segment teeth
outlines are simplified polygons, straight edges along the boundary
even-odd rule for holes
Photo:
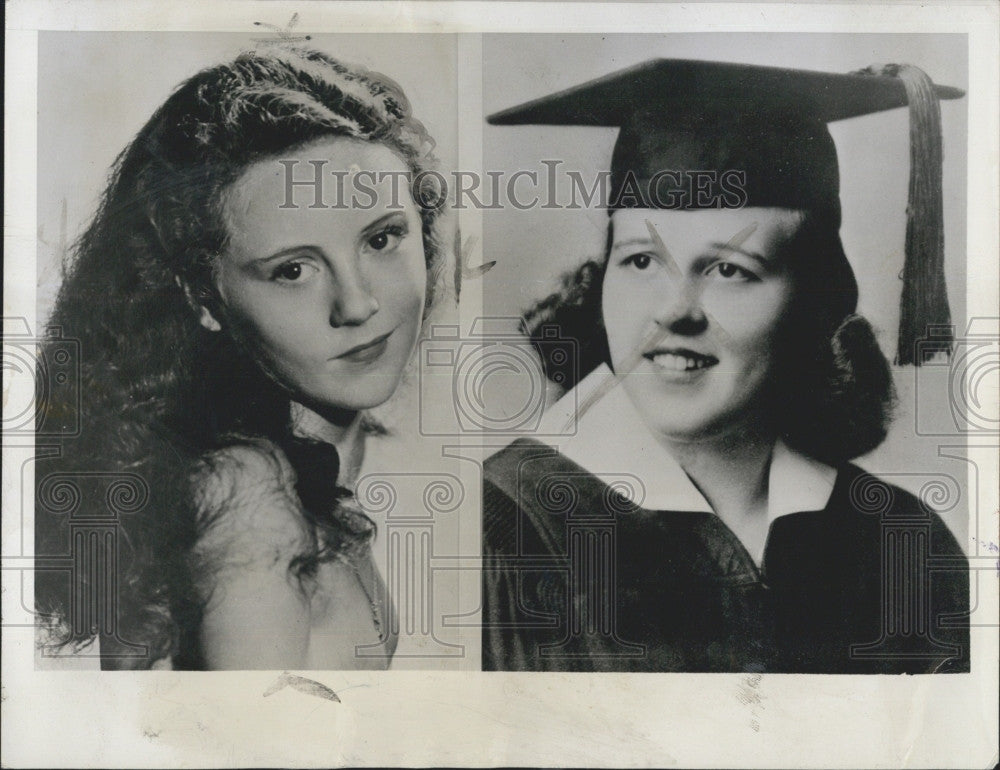
[[[664,369],[672,371],[687,371],[705,368],[709,364],[709,359],[700,357],[696,359],[679,355],[666,353],[661,353],[652,357],[652,361],[658,366]]]

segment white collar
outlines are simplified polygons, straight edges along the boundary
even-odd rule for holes
[[[664,510],[713,512],[711,507],[674,458],[653,435],[621,387],[614,387],[600,398],[578,419],[574,420],[577,409],[604,383],[614,376],[609,368],[602,364],[562,397],[545,413],[538,432],[542,438],[565,456],[607,483],[621,479],[623,473],[639,478],[643,487],[630,494],[626,485],[615,485],[633,501],[648,510]],[[798,512],[820,510],[827,506],[836,478],[837,470],[795,451],[779,439],[773,449],[769,475],[767,515],[769,524],[780,516]]]

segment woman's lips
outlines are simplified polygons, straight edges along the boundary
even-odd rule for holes
[[[660,348],[645,353],[644,357],[659,369],[668,372],[684,373],[701,371],[717,364],[719,360],[713,356],[702,354],[686,349],[664,349]]]
[[[393,334],[391,331],[368,342],[350,349],[338,356],[336,356],[334,360],[346,361],[352,363],[369,363],[380,357],[384,352],[387,346],[389,337]]]

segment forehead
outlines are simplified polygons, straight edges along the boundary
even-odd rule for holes
[[[230,186],[223,198],[223,207],[230,215],[257,209],[280,207],[287,203],[289,190],[293,191],[295,207],[284,206],[282,210],[310,209],[317,199],[317,192],[321,193],[320,201],[327,207],[336,206],[341,195],[349,204],[353,175],[364,171],[363,186],[373,188],[378,194],[372,209],[392,203],[389,194],[383,195],[382,191],[391,192],[394,186],[400,190],[396,203],[404,206],[411,202],[401,176],[409,172],[407,164],[387,145],[347,137],[330,137],[253,162]],[[369,201],[366,194],[360,198],[367,205]],[[319,180],[319,188],[312,183]]]
[[[769,251],[792,238],[801,226],[805,216],[803,211],[795,209],[760,207],[746,207],[738,209],[718,209],[680,210],[637,208],[616,210],[611,217],[613,232],[612,247],[635,242],[653,242],[648,227],[653,226],[668,248],[682,249],[686,247],[697,248],[707,244],[726,243],[739,234],[751,229],[742,246],[758,251]]]
[[[366,227],[371,221],[392,211],[404,212],[408,217],[417,217],[416,209],[405,176],[409,171],[407,164],[386,145],[345,137],[332,137],[254,162],[231,185],[222,196],[222,208],[232,251],[254,253],[286,247],[291,242],[332,236]]]

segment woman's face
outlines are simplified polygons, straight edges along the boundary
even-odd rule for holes
[[[387,146],[336,136],[281,155],[280,160],[299,162],[289,170],[276,159],[263,160],[249,166],[224,197],[223,209],[231,239],[227,250],[217,261],[216,284],[224,306],[219,320],[253,351],[259,362],[301,402],[314,409],[359,410],[376,406],[392,396],[414,347],[422,320],[427,280],[420,214],[401,175],[408,167]],[[352,169],[366,171],[365,184],[376,191],[371,207],[367,193],[357,195],[360,206],[337,208],[337,178],[330,172],[348,172]],[[330,208],[310,208],[317,198],[311,185],[295,186],[292,207],[286,207],[286,173],[296,181],[314,179],[314,161],[322,161],[323,203]],[[383,172],[382,181],[369,184],[368,172]],[[217,328],[216,319],[203,312],[203,324]],[[342,185],[350,198],[351,182]]]
[[[674,441],[692,441],[728,435],[761,419],[767,380],[773,369],[783,323],[793,290],[785,246],[801,224],[802,213],[785,209],[749,208],[689,211],[633,209],[615,211],[612,217],[613,237],[603,288],[602,307],[612,364],[631,400],[654,431]]]

